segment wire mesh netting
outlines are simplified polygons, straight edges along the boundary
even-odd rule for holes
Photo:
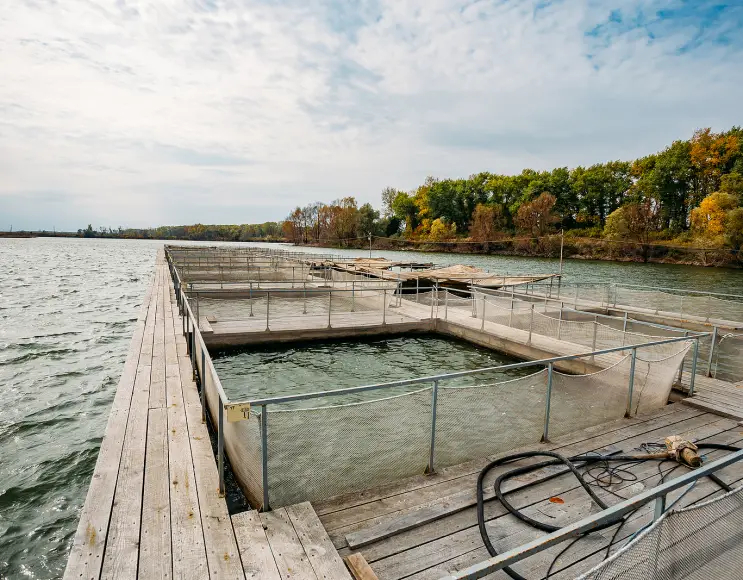
[[[543,369],[529,376],[503,382],[476,386],[452,387],[440,386],[438,390],[435,456],[435,466],[443,467],[485,457],[539,441],[543,431],[547,372]]]
[[[704,580],[712,579],[731,580],[740,578],[743,567],[743,486],[709,501],[678,510],[672,509],[636,538],[601,564],[581,576],[578,580]]]
[[[712,375],[715,378],[726,381],[735,382],[743,381],[743,334],[727,334],[722,337],[715,351]]]
[[[414,392],[367,402],[294,410],[268,409],[268,452],[269,496],[271,505],[276,507],[306,500],[310,501],[368,488],[423,473],[428,463],[431,430],[432,388],[427,387]]]

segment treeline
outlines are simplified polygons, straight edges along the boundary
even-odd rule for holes
[[[155,228],[136,229],[132,228],[120,228],[116,229],[103,227],[94,229],[90,223],[87,228],[78,230],[78,236],[90,238],[94,237],[136,239],[215,241],[283,241],[282,224],[278,222],[268,222],[260,224],[225,225],[209,225],[199,224],[183,226],[163,226]]]
[[[741,250],[743,240],[743,129],[734,127],[718,134],[707,129],[697,130],[689,140],[677,141],[662,151],[633,161],[615,161],[570,169],[563,167],[547,171],[523,170],[519,175],[506,175],[484,172],[462,179],[427,178],[423,184],[409,192],[387,187],[382,193],[382,210],[380,214],[368,204],[359,207],[351,196],[329,204],[316,203],[293,211],[283,224],[286,238],[297,243],[343,243],[370,234],[416,242],[475,243],[487,250],[490,243],[520,236],[534,238],[533,245],[542,243],[538,240],[563,229],[567,238],[631,242],[644,248],[643,257],[647,258],[654,241],[682,246]]]

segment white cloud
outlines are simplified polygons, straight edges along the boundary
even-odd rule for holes
[[[738,123],[741,80],[740,8],[715,9],[708,4],[633,0],[613,3],[617,14],[607,2],[459,1],[450,0],[369,2],[210,0],[28,0],[5,2],[0,20],[0,227],[74,228],[87,224],[140,226],[201,221],[242,222],[282,218],[293,205],[350,194],[375,203],[384,185],[412,188],[428,175],[461,176],[483,170],[515,172],[527,167],[583,164],[647,154],[708,124],[719,130]]]

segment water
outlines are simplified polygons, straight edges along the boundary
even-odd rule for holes
[[[3,398],[0,408],[0,578],[60,578],[92,472],[143,295],[154,268],[154,258],[158,244],[132,241],[60,239],[0,239],[0,387]]]
[[[0,239],[0,391],[4,397],[0,410],[0,578],[58,578],[62,573],[95,462],[141,300],[154,267],[154,256],[161,242],[122,240],[40,239]],[[649,264],[620,264],[579,260],[565,262],[565,275],[571,281],[606,281],[682,287],[743,294],[743,271]],[[373,255],[443,264],[465,263],[503,272],[556,272],[558,267],[555,260],[406,252],[377,252]],[[427,369],[451,370],[454,362],[443,356],[420,357],[412,364],[407,354],[393,353],[398,360],[371,374],[365,371],[375,359],[356,366],[362,378],[352,379],[353,384],[367,383],[370,376],[385,380],[428,374]],[[311,387],[312,366],[294,346],[294,372],[304,372],[300,384]],[[309,251],[327,251],[349,256],[368,255],[366,251],[305,249]],[[351,358],[358,359],[364,350],[356,350]]]
[[[513,363],[520,361],[499,353],[464,342],[433,335],[412,336],[362,340],[347,340],[233,349],[213,353],[214,365],[227,395],[233,401],[329,390],[402,380]],[[374,399],[398,394],[402,391],[420,388],[419,384],[408,389],[395,388],[300,402],[297,406],[320,406]],[[479,384],[484,381],[492,383],[539,371],[536,367],[459,378],[446,382],[446,386]]]

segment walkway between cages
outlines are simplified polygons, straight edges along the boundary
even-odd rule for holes
[[[309,503],[298,504],[267,514],[247,512],[230,517],[224,498],[218,495],[219,477],[207,426],[202,420],[202,410],[184,337],[181,333],[182,323],[175,300],[173,287],[162,249],[157,255],[155,276],[144,298],[123,372],[118,387],[65,572],[64,579],[135,578],[243,579],[247,578],[286,579],[351,579]]]

